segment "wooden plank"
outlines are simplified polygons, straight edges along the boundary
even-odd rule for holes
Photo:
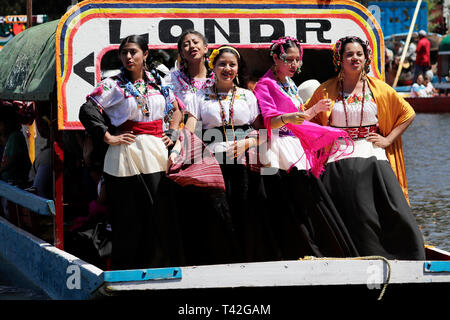
[[[158,280],[181,279],[182,275],[181,267],[176,267],[174,268],[163,268],[147,269],[125,270],[108,271],[104,272],[104,282],[120,282]]]
[[[55,215],[55,208],[53,200],[43,198],[36,195],[23,190],[17,187],[11,185],[3,181],[0,181],[0,196],[20,205],[21,206],[31,210],[39,214],[48,216]]]

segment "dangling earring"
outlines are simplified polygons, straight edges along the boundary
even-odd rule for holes
[[[239,86],[240,85],[238,76],[235,77],[236,83],[236,85]]]
[[[297,74],[300,74],[301,72],[302,63],[300,61],[300,63],[296,71]]]
[[[207,54],[204,55],[205,59],[205,64],[207,71],[209,68],[209,58]]]

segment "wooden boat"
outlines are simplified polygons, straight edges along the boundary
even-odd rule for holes
[[[450,96],[437,96],[435,97],[406,97],[405,99],[414,109],[416,113],[450,113]]]
[[[0,195],[17,204],[18,209],[52,217],[54,229],[53,244],[48,243],[0,217],[0,255],[15,266],[53,299],[89,299],[114,296],[143,296],[154,297],[161,292],[198,292],[221,289],[307,289],[316,288],[319,295],[324,295],[336,288],[348,290],[360,289],[376,298],[388,292],[395,292],[394,287],[406,289],[408,293],[425,289],[433,290],[450,284],[450,253],[427,246],[427,261],[404,261],[388,260],[382,257],[365,257],[342,259],[305,257],[295,261],[277,261],[131,270],[104,270],[64,250],[64,212],[70,204],[63,202],[63,182],[64,150],[61,138],[62,131],[83,130],[78,118],[78,110],[86,95],[101,78],[102,71],[116,66],[102,62],[115,53],[121,38],[131,33],[148,35],[151,49],[175,52],[179,29],[194,28],[206,34],[212,48],[223,43],[231,43],[242,49],[256,77],[265,71],[264,62],[271,39],[284,35],[296,36],[305,43],[305,66],[297,81],[313,78],[323,81],[332,76],[331,45],[339,38],[348,34],[355,34],[370,40],[373,50],[372,74],[382,80],[384,76],[384,48],[383,35],[377,22],[366,8],[353,1],[260,1],[243,0],[233,1],[173,1],[163,0],[141,1],[111,1],[89,0],[79,3],[65,14],[59,22],[51,22],[40,29],[31,28],[23,32],[23,40],[12,41],[1,51],[12,59],[19,59],[23,66],[15,75],[7,68],[15,63],[0,66],[0,74],[9,74],[9,87],[0,80],[0,98],[49,102],[51,106],[53,120],[58,122],[52,133],[52,143],[55,190],[53,199],[45,199],[0,181]],[[39,41],[42,47],[38,51],[26,36],[33,38],[46,33],[49,41]],[[51,53],[36,58],[36,52]],[[358,290],[353,298],[363,297]],[[7,49],[15,44],[17,51]]]
[[[410,97],[411,86],[401,86],[395,88],[398,93],[403,96],[408,103],[413,107],[416,113],[446,113],[450,112],[450,96],[448,95],[448,91],[450,88],[450,83],[439,83],[435,84],[435,88],[439,90],[439,94],[431,97]]]

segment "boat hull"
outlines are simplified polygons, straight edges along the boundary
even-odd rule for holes
[[[429,290],[434,293],[436,288],[450,288],[450,253],[434,248],[427,248],[428,257],[440,260],[411,261],[387,260],[381,257],[337,258],[320,258],[308,257],[300,260],[226,264],[152,269],[105,271],[51,245],[37,238],[0,217],[0,255],[14,266],[36,285],[43,289],[52,299],[70,299],[81,300],[98,298],[147,296],[152,297],[183,294],[198,291],[198,297],[207,292],[225,292],[239,288],[243,295],[248,290],[258,289],[269,292],[276,292],[284,288],[294,291],[326,294],[343,288],[363,299],[380,295],[382,288],[388,283],[387,291],[391,297],[397,291],[402,292],[407,287],[411,290]],[[366,292],[362,296],[359,292]]]
[[[434,97],[406,97],[405,99],[414,109],[416,113],[446,113],[450,112],[450,96],[438,96]]]

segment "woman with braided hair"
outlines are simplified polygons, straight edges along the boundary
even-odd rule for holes
[[[357,255],[354,246],[328,194],[318,178],[322,172],[328,156],[335,152],[339,137],[350,142],[345,131],[320,126],[306,121],[316,114],[328,111],[331,102],[326,98],[316,102],[310,110],[304,111],[303,102],[297,92],[297,88],[291,77],[300,70],[302,63],[302,47],[297,39],[290,37],[283,37],[272,42],[270,49],[273,65],[257,83],[254,92],[257,97],[268,135],[268,147],[265,159],[268,167],[265,168],[264,183],[272,217],[272,224],[284,259],[297,259],[306,255],[343,257]]]
[[[209,68],[207,55],[208,49],[208,45],[207,40],[204,35],[197,31],[193,30],[187,30],[180,35],[177,46],[179,56],[178,67],[170,72],[164,79],[165,83],[172,85],[175,94],[182,102],[181,108],[184,109],[184,106],[189,104],[196,92],[212,85],[214,81],[212,72]]]
[[[94,91],[87,96],[87,101],[80,109],[79,117],[87,132],[97,139],[105,142],[108,146],[104,161],[104,176],[112,230],[112,244],[111,263],[113,269],[159,267],[184,264],[181,242],[178,238],[176,217],[169,206],[172,202],[168,179],[164,176],[168,163],[168,149],[173,146],[173,132],[177,131],[182,115],[172,90],[163,85],[158,73],[153,67],[148,70],[146,61],[149,54],[148,43],[142,36],[132,35],[123,39],[119,48],[119,58],[123,66],[120,74],[103,80],[97,86]]]
[[[357,248],[359,255],[380,255],[390,259],[421,260],[425,258],[423,239],[407,200],[407,187],[401,140],[401,135],[413,121],[415,114],[411,106],[391,87],[384,82],[370,76],[371,50],[368,42],[356,37],[343,37],[334,46],[333,58],[338,76],[327,81],[317,88],[310,100],[305,106],[307,110],[313,109],[316,103],[327,96],[333,102],[330,110],[316,114],[314,121],[322,125],[334,127],[347,131],[354,143],[354,150],[352,154],[338,157],[331,156],[321,179],[340,214]]]

